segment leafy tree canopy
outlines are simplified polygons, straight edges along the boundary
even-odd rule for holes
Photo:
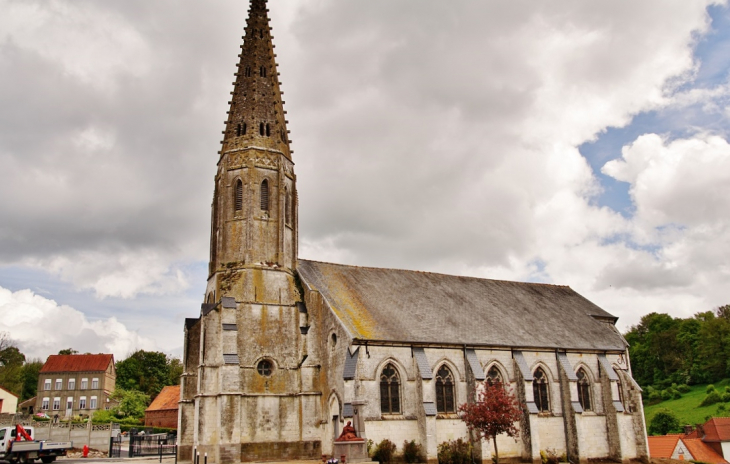
[[[168,357],[165,353],[139,350],[124,360],[116,363],[116,384],[118,388],[143,392],[153,398],[166,386],[178,384],[182,370],[182,364],[179,359]]]
[[[80,353],[78,351],[71,348],[65,348],[67,349],[63,349],[58,352],[59,355],[71,355]]]
[[[648,431],[650,435],[665,435],[674,432],[679,432],[680,427],[679,420],[673,412],[667,409],[662,409],[655,414],[650,423]]]

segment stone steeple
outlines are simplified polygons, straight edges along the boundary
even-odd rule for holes
[[[226,294],[215,275],[253,267],[284,269],[293,273],[296,266],[297,250],[297,206],[296,185],[277,68],[265,0],[251,0],[242,49],[237,69],[220,156],[212,211],[211,250],[209,274],[208,303],[217,301]]]
[[[226,126],[221,154],[249,147],[260,147],[275,150],[282,153],[287,159],[292,159],[284,115],[282,96],[272,40],[271,30],[265,0],[252,0],[239,62]]]

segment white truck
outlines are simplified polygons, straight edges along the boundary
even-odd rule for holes
[[[50,463],[56,460],[57,456],[65,456],[68,450],[74,446],[72,442],[63,442],[37,441],[33,439],[33,427],[16,426],[0,428],[0,459],[13,463],[32,463],[39,459],[44,463]]]

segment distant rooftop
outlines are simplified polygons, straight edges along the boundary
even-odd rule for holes
[[[87,372],[106,371],[110,363],[113,363],[113,354],[74,354],[70,355],[50,355],[40,371],[40,373],[72,372]]]

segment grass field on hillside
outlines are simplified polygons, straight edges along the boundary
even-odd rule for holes
[[[681,425],[689,424],[692,425],[704,423],[707,416],[719,417],[720,416],[730,416],[730,403],[719,403],[703,407],[698,407],[706,396],[706,391],[707,385],[697,385],[691,387],[691,391],[682,395],[682,398],[674,400],[667,400],[650,406],[645,403],[644,409],[647,427],[648,428],[652,418],[657,411],[664,408],[671,410],[678,418]],[[719,392],[724,392],[725,386],[730,385],[730,380],[727,379],[714,384],[716,388]],[[727,411],[718,413],[718,406],[722,404],[726,406]]]

